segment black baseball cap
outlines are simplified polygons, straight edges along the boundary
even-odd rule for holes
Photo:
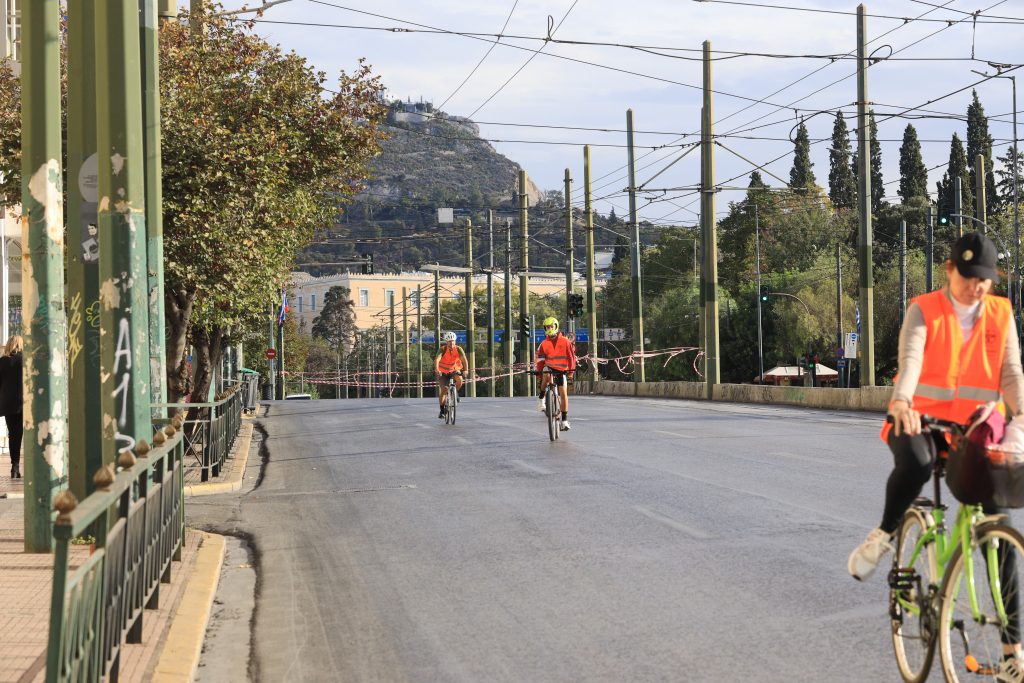
[[[987,236],[980,232],[973,232],[965,234],[957,240],[953,247],[951,258],[961,276],[973,278],[991,279],[995,285],[1001,281],[997,268],[997,250],[995,244]]]

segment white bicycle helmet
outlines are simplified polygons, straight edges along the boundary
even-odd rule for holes
[[[457,338],[456,333],[449,331],[443,335],[443,340],[445,343],[452,342],[456,342]]]

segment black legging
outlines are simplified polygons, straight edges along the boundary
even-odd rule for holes
[[[21,454],[21,447],[23,431],[23,413],[20,412],[14,415],[5,415],[5,417],[8,433],[8,443],[12,466],[16,466],[20,464]]]
[[[888,439],[888,445],[894,456],[894,467],[887,482],[885,504],[880,528],[891,534],[896,531],[905,512],[920,494],[923,487],[930,479],[935,456],[939,448],[947,448],[941,433],[927,432],[912,436],[904,434],[895,437],[895,430],[891,430]],[[1003,643],[1020,643],[1018,579],[1015,554],[1004,555],[1000,550],[1000,580],[1004,590],[1004,597],[1008,595],[1007,614],[1010,622],[1002,636]],[[996,514],[1003,511],[993,503],[988,501],[982,504],[986,514]]]

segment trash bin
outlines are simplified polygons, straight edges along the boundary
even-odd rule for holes
[[[273,386],[269,383],[262,383],[262,391],[261,395],[263,400],[269,401],[274,399],[273,392]]]

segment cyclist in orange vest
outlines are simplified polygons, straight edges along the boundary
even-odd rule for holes
[[[538,406],[540,411],[544,411],[543,395],[548,382],[555,381],[561,400],[561,430],[569,431],[568,409],[567,376],[572,374],[576,368],[576,360],[574,344],[563,334],[559,333],[559,324],[556,318],[549,317],[542,321],[547,337],[537,349],[536,366],[539,373],[547,366],[553,372],[540,374]]]
[[[462,372],[468,365],[465,353],[462,348],[456,345],[456,333],[449,331],[444,334],[443,338],[444,344],[435,360],[435,370],[438,375],[438,395],[440,407],[439,419],[443,419],[446,411],[445,400],[449,379],[454,377],[457,390],[461,390],[463,383]]]
[[[883,426],[881,435],[894,455],[894,467],[888,479],[881,523],[848,558],[848,572],[861,581],[870,576],[886,553],[892,549],[890,541],[904,514],[930,478],[936,452],[948,448],[939,433],[922,432],[921,414],[966,423],[979,404],[1002,399],[1013,419],[1006,431],[1024,430],[1024,373],[1021,368],[1020,347],[1009,299],[991,294],[992,285],[999,282],[996,247],[987,236],[976,231],[958,239],[945,266],[948,284],[941,289],[912,299],[899,336],[899,369],[888,410],[895,424]],[[1011,574],[1004,581],[1004,594],[1013,596],[1004,654],[997,680],[1024,681],[1024,660],[1021,655],[1015,569],[1011,556],[1006,563]],[[988,514],[997,510],[990,502],[984,506]]]

